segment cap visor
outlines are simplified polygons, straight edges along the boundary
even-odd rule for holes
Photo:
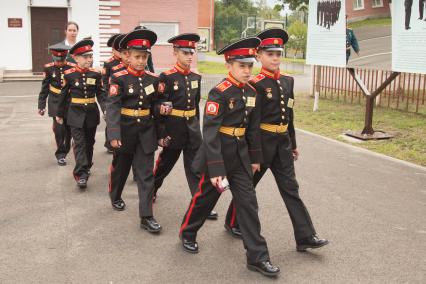
[[[279,51],[283,52],[284,49],[280,47],[272,47],[268,48],[264,48],[261,50],[270,51]]]
[[[181,50],[185,52],[195,53],[195,49],[191,48],[178,48]]]
[[[237,58],[232,60],[240,62],[245,63],[255,63],[258,61],[253,57],[248,57],[246,58]]]
[[[66,59],[66,56],[61,57],[57,56],[52,56],[52,59],[55,61],[62,61]]]

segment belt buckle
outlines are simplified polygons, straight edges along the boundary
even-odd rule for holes
[[[233,130],[232,135],[238,137],[236,134],[236,128],[233,128]]]
[[[284,125],[278,125],[276,128],[276,132],[279,133],[283,132],[284,127],[282,126]]]

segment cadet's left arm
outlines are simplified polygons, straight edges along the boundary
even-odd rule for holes
[[[199,106],[201,98],[201,75],[198,81],[198,88],[197,93],[195,98],[195,102],[196,116],[199,121],[200,119],[200,111]]]
[[[289,114],[288,119],[288,130],[292,145],[293,152],[297,157],[298,155],[295,130],[294,123],[294,113],[293,109],[294,103],[289,104],[287,101],[287,109]],[[294,101],[294,80],[295,79],[291,78],[290,98]]]
[[[249,122],[246,135],[248,146],[249,155],[250,155],[251,164],[259,164],[263,162],[263,158],[261,146],[260,122],[261,120],[261,96],[258,94],[256,94],[255,105],[250,114]]]

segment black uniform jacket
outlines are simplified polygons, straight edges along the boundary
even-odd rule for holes
[[[160,91],[162,91],[162,101],[171,101],[174,109],[185,111],[195,110],[196,116],[187,118],[169,115],[164,117],[162,121],[162,125],[163,133],[161,139],[168,135],[171,137],[171,142],[168,147],[175,149],[182,149],[186,147],[194,149],[198,149],[202,142],[199,118],[200,89],[201,85],[201,75],[190,71],[182,69],[178,64],[175,67],[160,74]]]
[[[81,100],[89,99],[94,100],[96,98],[103,112],[105,110],[104,97],[104,91],[101,80],[101,73],[91,68],[84,70],[76,66],[64,72],[64,85],[62,89],[57,117],[67,118],[67,124],[74,127],[81,128],[84,126],[90,128],[95,127],[99,124],[100,120],[99,108],[97,103],[78,103],[73,101],[74,99],[82,101]]]
[[[262,69],[261,73],[251,80],[250,82],[255,88],[258,94],[261,112],[261,123],[277,125],[288,125],[288,132],[283,134],[269,132],[261,129],[262,149],[265,164],[266,163],[271,163],[276,153],[275,150],[279,143],[283,143],[283,139],[290,139],[292,148],[293,149],[297,148],[296,141],[295,130],[293,120],[294,92],[293,94],[294,83],[294,79],[279,72],[275,73],[269,72],[268,70]]]
[[[133,152],[137,143],[141,142],[144,152],[148,154],[154,152],[157,148],[157,119],[159,116],[159,96],[158,89],[160,80],[158,76],[152,73],[143,71],[138,73],[129,67],[127,69],[114,73],[111,78],[110,87],[106,105],[107,131],[108,140],[121,140],[122,146],[120,150],[123,152]],[[122,108],[138,111],[149,110],[150,114],[146,116],[130,116],[122,114]]]
[[[242,164],[250,176],[252,176],[251,164],[263,162],[260,141],[260,132],[259,128],[260,118],[260,109],[256,107],[259,104],[255,89],[249,84],[241,84],[230,75],[228,77],[210,91],[208,97],[205,108],[203,122],[203,143],[198,152],[193,164],[193,168],[196,172],[203,173],[208,172],[210,177],[225,176],[234,169],[238,167]],[[237,137],[224,134],[219,131],[222,126],[229,127],[246,128],[245,136]]]
[[[64,72],[69,69],[75,66],[75,64],[68,62],[62,67],[57,66],[54,62],[50,62],[44,66],[44,78],[42,82],[42,87],[38,99],[38,109],[46,109],[46,100],[48,105],[48,114],[50,117],[54,117],[57,115],[59,104],[59,100],[63,83],[64,76]]]

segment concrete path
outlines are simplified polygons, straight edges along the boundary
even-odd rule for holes
[[[138,222],[136,185],[129,180],[123,196],[129,207],[123,213],[111,210],[107,192],[108,168],[111,158],[103,149],[103,125],[98,128],[93,174],[86,192],[76,189],[71,173],[74,162],[70,155],[67,167],[57,167],[53,153],[54,143],[50,119],[38,116],[35,110],[39,83],[0,83],[0,177],[2,184],[0,195],[0,283],[272,283],[426,283],[426,169],[398,161],[338,142],[300,131],[297,135],[301,156],[296,165],[302,196],[310,212],[319,235],[330,240],[330,245],[319,250],[306,253],[297,253],[290,221],[271,174],[266,175],[257,189],[263,233],[268,242],[273,263],[281,266],[282,276],[274,282],[246,269],[243,243],[227,235],[222,226],[230,196],[229,192],[224,193],[217,206],[220,217],[218,221],[208,221],[199,233],[200,254],[191,256],[181,250],[178,235],[179,226],[190,199],[180,160],[161,190],[153,211],[165,230],[157,237],[139,229]]]

